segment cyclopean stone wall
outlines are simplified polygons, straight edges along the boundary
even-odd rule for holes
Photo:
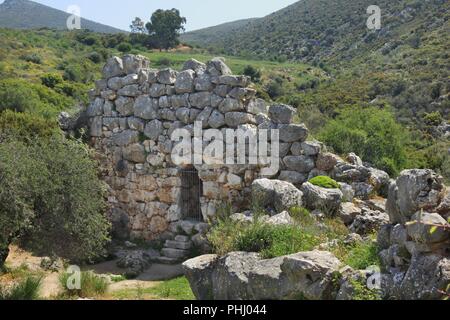
[[[329,175],[342,182],[337,201],[351,202],[354,196],[364,199],[377,192],[386,194],[390,178],[386,173],[363,165],[358,157],[351,154],[346,161],[326,151],[322,144],[308,140],[308,130],[304,125],[292,123],[296,110],[290,106],[277,104],[271,106],[263,100],[256,98],[256,91],[251,87],[250,78],[243,76],[235,76],[221,58],[215,58],[205,64],[194,60],[187,61],[180,72],[171,69],[155,70],[150,68],[150,62],[142,56],[126,55],[122,58],[116,57],[109,59],[103,70],[103,79],[96,81],[96,88],[90,91],[91,103],[86,112],[88,118],[91,143],[97,151],[102,176],[108,187],[108,200],[114,235],[120,238],[136,238],[153,239],[175,233],[185,213],[181,212],[181,168],[172,163],[171,152],[174,145],[170,138],[174,129],[185,128],[192,132],[194,121],[201,121],[203,129],[213,128],[222,130],[228,128],[255,131],[259,129],[279,129],[280,170],[268,178],[286,181],[286,185],[299,187],[299,205],[304,191],[306,203],[321,203],[320,192],[307,184],[300,188],[308,179],[318,175]],[[232,203],[236,212],[241,212],[250,206],[251,184],[257,179],[265,177],[261,166],[253,165],[195,165],[204,188],[200,200],[204,221],[214,218],[219,207],[225,202]]]

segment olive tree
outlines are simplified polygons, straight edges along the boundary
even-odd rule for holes
[[[81,143],[58,137],[47,139],[36,139],[29,143],[24,143],[14,139],[5,141],[0,145],[0,266],[5,261],[8,252],[7,248],[12,241],[19,241],[31,249],[47,254],[54,254],[73,261],[88,261],[102,255],[106,244],[109,240],[109,224],[103,213],[104,209],[103,185],[98,178],[96,166],[89,156],[89,150]]]

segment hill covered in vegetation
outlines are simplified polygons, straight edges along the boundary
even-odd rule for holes
[[[70,14],[32,1],[24,0],[5,0],[0,6],[0,28],[23,29],[37,29],[42,28],[61,29],[67,29],[67,20]],[[81,19],[81,28],[103,33],[112,33],[125,32],[125,31],[85,19]]]

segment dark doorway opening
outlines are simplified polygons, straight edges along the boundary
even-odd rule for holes
[[[198,171],[194,168],[189,168],[187,169],[182,169],[181,174],[181,210],[183,218],[186,220],[203,221],[203,216],[201,210],[200,198],[203,192],[203,185],[198,173]]]

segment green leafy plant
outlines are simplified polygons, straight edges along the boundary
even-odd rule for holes
[[[336,181],[331,178],[327,176],[317,176],[309,180],[310,183],[317,186],[329,189],[340,189],[340,185]]]

